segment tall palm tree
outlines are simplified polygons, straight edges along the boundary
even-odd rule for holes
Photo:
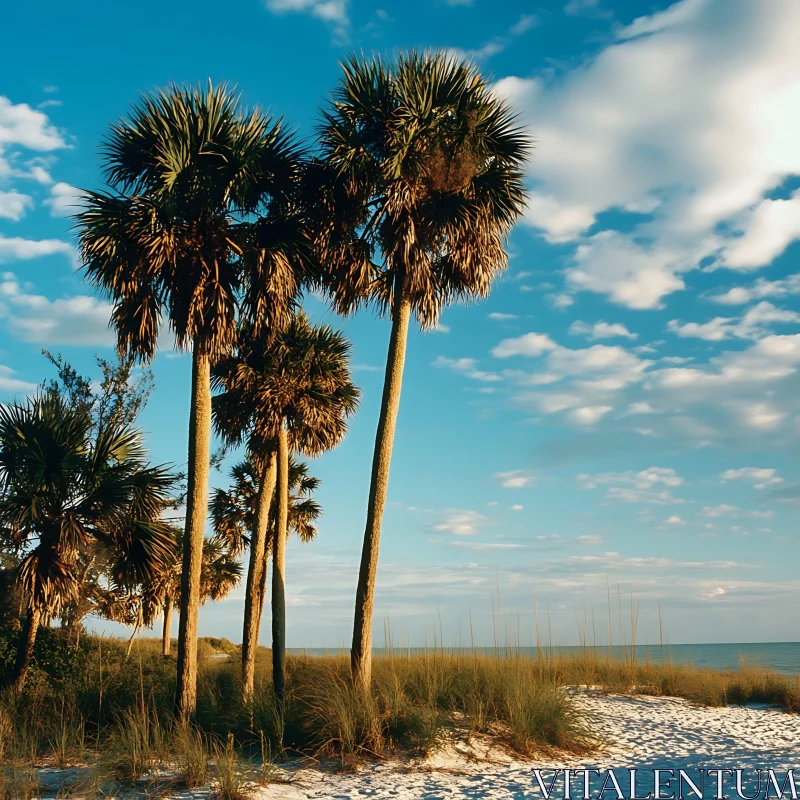
[[[0,406],[0,529],[4,529],[22,557],[15,576],[25,598],[27,612],[20,639],[11,683],[19,690],[23,687],[39,626],[76,598],[81,589],[78,562],[95,547],[103,544],[113,555],[110,571],[117,585],[132,587],[147,581],[173,556],[174,548],[167,524],[158,519],[174,480],[164,467],[150,467],[137,432],[114,420],[93,428],[89,415],[73,411],[61,395],[48,392],[20,404]]]
[[[189,430],[187,502],[178,651],[176,711],[183,719],[193,714],[196,705],[197,629],[204,527],[207,513],[211,423],[210,364],[235,344],[237,314],[251,318],[254,329],[263,334],[283,328],[307,265],[305,228],[293,197],[300,161],[298,149],[280,124],[258,110],[246,114],[226,86],[209,86],[207,90],[173,87],[141,100],[126,119],[112,126],[104,145],[103,160],[108,191],[84,193],[84,208],[77,216],[82,258],[88,279],[106,293],[114,303],[112,318],[121,352],[149,361],[155,353],[161,319],[165,316],[179,348],[193,351]]]
[[[436,327],[442,307],[456,300],[468,301],[488,295],[494,277],[506,266],[505,238],[525,206],[522,170],[530,145],[522,129],[516,127],[512,111],[473,66],[441,52],[419,54],[411,52],[386,65],[379,60],[350,59],[324,116],[319,133],[321,160],[311,172],[310,190],[318,199],[318,241],[324,262],[330,266],[329,286],[336,308],[344,314],[370,303],[391,317],[392,323],[379,423],[376,437],[366,525],[358,584],[351,655],[355,684],[368,688],[371,678],[371,627],[379,545],[411,313],[423,328]]]
[[[273,539],[272,619],[273,688],[280,703],[283,699],[285,675],[285,547],[290,515],[289,474],[290,450],[316,456],[339,443],[346,433],[347,419],[356,410],[360,393],[350,379],[349,366],[350,343],[340,333],[325,325],[311,326],[304,314],[297,313],[284,331],[269,343],[247,333],[241,336],[238,352],[215,366],[213,378],[225,391],[214,398],[216,425],[224,437],[234,440],[249,429],[250,452],[260,452],[277,442],[276,520]]]

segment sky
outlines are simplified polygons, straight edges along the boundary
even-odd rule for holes
[[[537,640],[578,644],[586,622],[589,642],[607,643],[610,610],[614,642],[631,641],[631,607],[640,644],[658,642],[659,608],[668,642],[800,641],[798,559],[800,496],[800,110],[800,5],[796,0],[556,1],[416,0],[371,4],[355,0],[231,0],[222,8],[205,0],[119,4],[39,2],[5,9],[0,53],[0,402],[22,398],[53,373],[40,353],[46,347],[93,376],[94,354],[113,356],[108,304],[82,281],[69,218],[79,188],[99,188],[99,140],[141,93],[175,82],[230,81],[248,105],[261,105],[308,137],[348,54],[442,47],[474,61],[514,107],[536,143],[528,173],[529,207],[509,240],[509,267],[485,302],[445,309],[438,331],[411,334],[380,553],[374,643],[410,644],[531,644]],[[345,443],[312,464],[325,514],[312,545],[290,542],[287,566],[288,646],[348,646],[389,324],[368,311],[342,320],[313,295],[304,304],[311,317],[340,327],[353,342],[354,375],[364,397]],[[140,420],[153,460],[185,466],[190,363],[166,338],[153,366],[157,388]],[[242,588],[200,611],[200,633],[241,641]],[[226,486],[225,470],[212,475],[214,486]]]

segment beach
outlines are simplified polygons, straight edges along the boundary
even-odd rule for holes
[[[313,798],[352,800],[365,797],[428,800],[471,798],[511,799],[541,797],[534,770],[540,769],[548,784],[555,768],[614,770],[626,778],[619,781],[627,792],[627,769],[638,768],[645,777],[650,769],[684,769],[694,776],[699,769],[724,768],[745,770],[742,787],[746,794],[755,795],[755,768],[780,772],[800,765],[800,716],[764,707],[701,708],[681,699],[642,696],[580,695],[576,699],[603,741],[599,749],[586,758],[552,755],[529,759],[516,758],[483,738],[471,741],[445,742],[440,750],[419,761],[385,761],[342,770],[338,761],[318,765],[311,762],[290,761],[275,770],[282,782],[262,787],[253,784],[250,796],[256,800],[309,800]],[[210,787],[168,793],[169,800],[205,800],[214,796]],[[42,784],[58,782],[58,770],[46,770],[41,774]],[[713,797],[717,780],[707,778],[704,797]],[[725,786],[726,796],[735,796],[734,777],[727,776]],[[580,796],[581,780],[573,780],[573,796]],[[557,782],[553,797],[563,797],[563,782]],[[592,782],[592,796],[597,798],[601,783]],[[616,797],[611,790],[604,797]],[[645,779],[642,794],[648,791]]]

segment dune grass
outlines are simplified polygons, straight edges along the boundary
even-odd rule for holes
[[[226,640],[201,640],[197,714],[192,728],[179,728],[172,717],[176,660],[162,657],[158,640],[139,640],[126,660],[123,640],[87,638],[80,656],[56,662],[72,666],[47,674],[47,664],[37,666],[22,696],[0,692],[0,799],[35,791],[34,765],[66,766],[89,762],[96,766],[98,781],[143,782],[160,770],[173,774],[187,788],[216,782],[220,796],[240,796],[247,781],[269,782],[277,778],[273,762],[289,752],[346,760],[433,752],[452,739],[483,735],[523,755],[559,750],[581,754],[597,745],[593,724],[572,695],[588,689],[613,693],[682,697],[709,706],[761,702],[800,712],[800,678],[746,667],[733,671],[702,670],[673,664],[616,660],[593,648],[570,654],[544,650],[537,658],[512,649],[499,655],[443,650],[375,657],[372,692],[367,695],[352,689],[346,656],[288,656],[287,695],[283,716],[277,712],[270,680],[270,652],[264,648],[258,652],[255,695],[252,704],[241,704],[239,649]]]

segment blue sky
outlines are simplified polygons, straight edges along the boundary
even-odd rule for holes
[[[549,608],[554,642],[576,643],[585,609],[597,617],[598,641],[606,641],[607,585],[638,607],[640,642],[658,640],[658,604],[672,642],[798,640],[798,557],[800,368],[800,53],[800,7],[795,0],[682,0],[678,3],[595,0],[535,3],[470,0],[368,4],[352,0],[233,0],[223,7],[206,1],[65,4],[48,1],[5,10],[0,73],[0,401],[23,395],[50,374],[39,352],[45,346],[90,371],[95,352],[110,356],[109,307],[80,281],[67,214],[76,190],[99,185],[97,146],[104,131],[141,92],[169,83],[227,80],[238,85],[247,103],[264,105],[310,135],[321,103],[339,75],[339,59],[353,51],[390,53],[401,47],[443,47],[474,59],[515,107],[536,140],[527,215],[511,236],[509,268],[485,303],[445,310],[440,331],[411,335],[383,537],[376,604],[376,643],[388,620],[394,643],[469,642],[470,620],[477,644],[534,639],[534,585],[542,629]],[[342,327],[353,340],[356,379],[365,396],[346,443],[314,464],[325,512],[316,544],[290,546],[288,564],[289,646],[347,645],[389,325],[366,312],[342,321],[311,296],[308,312]],[[154,460],[185,464],[190,361],[166,346],[155,362],[156,392],[141,420]],[[241,591],[201,612],[200,632],[240,639]]]

